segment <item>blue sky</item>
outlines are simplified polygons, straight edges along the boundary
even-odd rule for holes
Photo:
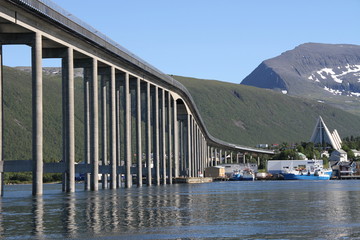
[[[240,0],[104,0],[52,0],[57,4],[80,19],[86,22],[118,43],[165,73],[186,76],[238,83],[249,74],[264,60],[274,57],[303,43],[310,42],[352,44],[360,45],[360,20],[358,13],[360,6],[360,1],[356,0]],[[13,58],[3,62],[11,66],[28,64]],[[51,65],[55,63],[44,61],[44,65]]]

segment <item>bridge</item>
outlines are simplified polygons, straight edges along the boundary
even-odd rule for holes
[[[107,37],[48,0],[2,0],[0,4],[0,52],[2,61],[2,45],[27,45],[31,47],[32,91],[32,159],[5,161],[0,158],[0,187],[3,194],[3,172],[33,172],[33,195],[43,195],[43,173],[63,173],[63,190],[67,192],[75,192],[75,173],[85,175],[85,189],[96,191],[99,187],[99,176],[102,176],[102,186],[114,189],[121,186],[122,176],[125,177],[125,187],[130,188],[134,182],[141,187],[144,181],[147,185],[172,184],[175,177],[199,177],[206,167],[218,164],[244,161],[246,154],[273,154],[273,152],[224,142],[214,137],[209,133],[189,92],[182,84],[160,71]],[[43,90],[43,80],[42,61],[46,58],[61,58],[62,87],[62,161],[55,163],[44,163],[43,149]],[[83,69],[84,103],[83,107],[84,119],[84,143],[83,164],[75,164],[75,144],[74,103],[76,97],[74,93],[74,68]],[[3,103],[3,75],[0,71],[0,98]],[[0,124],[0,136],[3,136],[3,124]],[[3,123],[3,114],[0,114],[0,122]],[[4,111],[0,104],[0,113]],[[0,147],[0,156],[4,155]],[[1,147],[4,139],[0,138]],[[1,71],[4,66],[1,60]]]

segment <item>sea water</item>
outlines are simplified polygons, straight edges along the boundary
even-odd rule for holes
[[[242,182],[218,182],[202,184],[179,184],[112,190],[108,189],[95,192],[83,191],[83,185],[78,184],[75,193],[70,194],[62,193],[60,184],[44,184],[44,195],[40,197],[31,197],[31,185],[13,185],[5,186],[4,196],[0,201],[0,238],[9,239],[175,239],[360,239],[360,181],[356,180],[346,181],[264,181]]]

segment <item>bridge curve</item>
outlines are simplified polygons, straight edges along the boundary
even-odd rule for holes
[[[28,44],[32,49],[33,97],[33,159],[27,163],[34,176],[33,195],[42,194],[42,175],[45,170],[65,173],[64,189],[70,192],[74,191],[74,180],[75,172],[87,174],[86,188],[97,190],[98,174],[103,174],[103,181],[106,185],[107,175],[110,174],[110,185],[113,189],[119,185],[123,173],[126,178],[125,187],[131,187],[133,173],[137,174],[137,184],[142,186],[142,176],[146,176],[147,184],[172,183],[172,178],[182,176],[195,177],[202,173],[206,167],[227,161],[222,159],[222,151],[240,153],[273,154],[273,151],[253,148],[229,143],[217,139],[209,133],[189,92],[182,84],[159,70],[98,31],[66,11],[49,0],[3,0],[0,5],[0,44]],[[42,146],[42,67],[41,62],[43,58],[62,58],[63,106],[63,162],[56,166],[43,165]],[[74,68],[84,68],[84,107],[85,149],[84,154],[85,164],[75,166],[74,151]],[[17,171],[15,164],[3,163],[0,171]],[[139,157],[134,164],[131,156],[135,151]],[[121,128],[124,133],[124,139],[120,139]],[[99,136],[99,125],[104,136]],[[231,161],[239,162],[239,158],[234,160],[231,153]],[[132,150],[132,144],[136,146],[136,151]],[[124,157],[125,164],[122,163],[121,156]],[[120,116],[123,110],[125,116]],[[120,124],[121,118],[125,124]],[[136,134],[131,130],[136,128]],[[98,165],[101,157],[102,164]]]

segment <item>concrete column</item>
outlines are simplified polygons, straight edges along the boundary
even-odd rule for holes
[[[137,176],[137,180],[138,180],[137,184],[138,186],[142,186],[142,141],[141,122],[141,82],[140,78],[137,78],[137,86],[136,93],[137,101],[136,99],[137,113],[137,117],[136,115],[137,123],[137,128],[136,126],[137,134],[137,170],[138,168]]]
[[[98,184],[99,162],[99,143],[98,114],[98,63],[96,59],[92,59],[93,64],[92,65],[92,78],[91,87],[92,85],[90,103],[91,108],[90,115],[90,129],[91,141],[90,139],[91,147],[91,154],[90,156],[92,168],[91,185],[90,187],[92,191],[98,191]]]
[[[75,192],[75,140],[74,105],[74,71],[73,52],[73,48],[68,48],[67,51],[66,58],[63,58],[63,74],[67,73],[63,80],[66,82],[66,85],[65,93],[63,93],[63,97],[67,98],[66,102],[64,119],[66,128],[65,131],[66,133],[64,137],[66,138],[63,144],[65,144],[65,149],[66,157],[65,155],[66,165],[66,192]]]
[[[104,74],[101,77],[101,89],[100,93],[101,105],[101,136],[102,142],[101,140],[102,156],[102,165],[108,165],[107,154],[108,153],[107,148],[108,150],[107,143],[107,87],[106,78]],[[103,189],[107,188],[107,174],[102,174],[102,187]]]
[[[179,123],[179,154],[180,152],[179,159],[179,175],[180,173],[182,177],[185,169],[185,167],[186,157],[184,153],[185,145],[185,141],[184,134],[185,136],[184,127],[184,121],[180,120]]]
[[[191,166],[192,158],[191,137],[191,127],[192,123],[191,116],[190,114],[187,114],[187,155],[187,163],[188,173],[188,177],[191,177],[192,175],[192,170]]]
[[[231,150],[230,155],[230,163],[233,163],[233,152]]]
[[[193,116],[191,119],[191,171],[191,177],[195,177],[196,176],[195,173],[196,172],[195,165],[195,160],[196,156],[195,155],[195,132],[194,121],[195,121]]]
[[[218,160],[217,162],[218,156],[218,152],[216,147],[214,151],[215,155],[215,162],[214,160],[215,164],[213,165],[217,166],[218,164]]]
[[[156,171],[156,184],[159,185],[160,185],[160,169],[159,146],[159,103],[158,88],[159,87],[155,86],[155,104],[154,109],[153,111],[155,115],[154,122],[155,122],[154,135],[155,140],[154,145],[155,143],[154,150],[154,160]]]
[[[116,81],[115,83],[116,85],[115,95],[116,95],[116,120],[116,162],[117,167],[120,167],[121,165],[121,140],[122,138],[120,133],[121,133],[120,109],[120,83]],[[117,178],[116,185],[117,183],[116,187],[119,188],[121,187],[122,177],[121,179],[121,174],[116,173]]]
[[[225,149],[224,154],[224,163],[227,164],[228,163],[227,156],[227,152]]]
[[[198,169],[198,153],[197,136],[197,125],[194,117],[193,120],[193,151],[194,155],[193,168],[193,176],[196,177],[197,177]]]
[[[91,163],[90,156],[90,80],[92,77],[92,73],[91,73],[89,68],[84,68],[84,75],[83,73],[84,81],[84,161],[87,165]],[[90,174],[86,173],[85,176],[85,184],[84,186],[85,190],[90,190]]]
[[[165,185],[167,182],[167,176],[166,165],[167,167],[166,160],[166,118],[165,99],[166,99],[165,95],[165,91],[163,88],[161,92],[161,96],[162,94],[161,103],[161,139],[162,145],[161,143],[162,148],[161,152],[162,166],[163,184]]]
[[[211,151],[210,145],[209,147],[207,144],[207,160],[206,167],[208,167],[212,165],[211,163],[212,159],[212,155],[210,151]]]
[[[126,150],[125,154],[126,164],[126,171],[125,175],[126,181],[126,187],[129,188],[132,186],[131,163],[132,165],[131,156],[132,158],[131,143],[131,95],[129,81],[129,75],[127,72],[125,75],[125,127],[126,125],[125,134],[125,146]]]
[[[111,69],[110,82],[110,107],[109,105],[110,111],[110,163],[111,167],[110,178],[110,188],[115,190],[116,186],[116,179],[117,181],[116,174],[117,167],[116,156],[116,142],[117,144],[116,137],[116,92],[115,73],[115,69],[112,65]]]
[[[243,162],[245,165],[246,161],[246,156],[244,152],[243,154]]]
[[[42,38],[41,34],[36,32],[35,35],[34,43],[32,47],[32,119],[32,143],[33,177],[32,195],[43,195],[43,104],[42,99],[43,94],[42,91]]]
[[[146,125],[147,123],[146,132],[147,152],[146,151],[147,167],[147,185],[150,186],[151,186],[152,182],[152,171],[151,167],[152,163],[151,154],[151,110],[151,94],[150,83],[148,82],[147,81],[146,86],[147,111],[146,120],[147,118]]]
[[[2,45],[0,45],[0,164],[3,164],[3,121],[3,68]],[[0,173],[0,195],[3,196],[3,184],[4,186],[3,177],[3,170],[1,170]]]
[[[194,168],[194,176],[197,177],[198,177],[199,167],[199,150],[198,133],[198,127],[194,118],[194,151],[195,155]]]
[[[173,119],[174,127],[173,125],[174,131],[173,137],[174,145],[174,151],[173,155],[174,161],[174,167],[175,169],[174,174],[174,178],[179,177],[179,131],[177,117],[177,104],[175,99],[173,99]]]
[[[174,155],[172,149],[172,135],[173,137],[172,130],[172,107],[171,109],[172,98],[170,92],[168,92],[168,102],[167,100],[168,108],[168,151],[167,149],[168,155],[168,169],[169,184],[172,184],[173,172],[173,157]]]

